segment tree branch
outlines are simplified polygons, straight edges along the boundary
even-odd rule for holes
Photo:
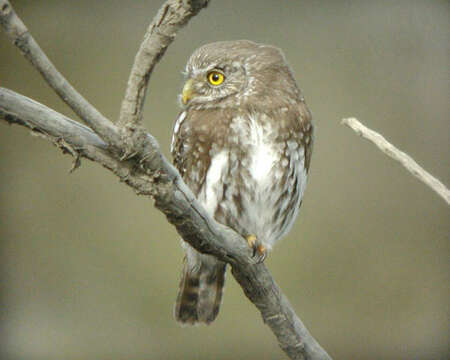
[[[178,233],[191,245],[198,250],[215,256],[231,265],[233,275],[243,289],[245,294],[260,311],[264,322],[269,326],[277,337],[281,348],[286,352],[291,359],[331,359],[328,355],[313,338],[295,313],[287,299],[276,284],[264,264],[255,264],[251,251],[242,237],[229,228],[218,223],[209,216],[182,180],[175,168],[160,154],[156,144],[154,151],[160,155],[161,161],[158,167],[149,169],[133,160],[117,160],[108,148],[105,142],[88,128],[50,109],[39,103],[7,89],[0,88],[0,117],[9,123],[24,126],[39,134],[73,156],[80,156],[98,163],[111,171],[140,194],[154,196],[156,207],[165,213],[169,221],[176,226]],[[151,144],[153,141],[151,135],[147,134]]]
[[[375,144],[381,151],[404,166],[410,173],[424,183],[433,190],[450,205],[450,190],[441,182],[430,174],[419,165],[407,154],[401,151],[389,142],[380,134],[366,127],[355,118],[346,118],[341,121],[342,124],[346,125],[356,132],[359,135]]]
[[[107,119],[80,94],[76,91],[51,62],[31,35],[25,25],[15,12],[8,0],[0,0],[0,24],[14,45],[16,45],[27,60],[38,70],[45,80],[67,105],[90,127],[104,140],[111,144],[117,144],[120,139],[115,126]]]
[[[0,23],[8,33],[13,41],[42,74],[44,78],[93,130],[74,121],[32,100],[4,88],[0,88],[0,117],[9,123],[24,126],[39,134],[76,158],[75,166],[81,156],[100,164],[111,171],[139,194],[148,195],[155,199],[155,206],[166,214],[169,221],[174,225],[181,237],[200,252],[210,254],[231,265],[233,275],[243,289],[245,294],[260,311],[264,322],[269,326],[278,339],[280,346],[291,359],[331,359],[310,334],[293,310],[287,299],[275,283],[265,265],[255,263],[246,241],[237,233],[211,218],[184,183],[176,169],[164,158],[155,139],[141,128],[135,137],[130,137],[124,141],[121,130],[110,122],[76,92],[57,71],[40,49],[6,0],[0,0]],[[157,36],[148,41],[151,49],[162,49],[160,55],[168,45],[166,37]],[[201,1],[187,0],[176,11],[185,11],[190,6],[192,15],[198,12]],[[118,158],[118,154],[129,154],[128,142],[131,138],[135,152],[126,158]],[[165,19],[165,4],[156,19]],[[172,29],[172,37],[182,23]],[[147,66],[155,66],[151,61]]]
[[[182,27],[203,8],[207,6],[209,0],[168,0],[161,8],[153,20],[148,29],[137,53],[131,70],[125,95],[120,112],[119,125],[132,127],[140,125],[142,121],[142,111],[149,80],[154,67],[164,54],[167,48],[173,41],[178,30]]]

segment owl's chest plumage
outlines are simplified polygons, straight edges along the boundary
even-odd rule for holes
[[[299,127],[289,126],[283,118],[275,120],[263,113],[252,113],[230,112],[222,110],[219,117],[215,114],[216,121],[212,121],[209,113],[197,114],[182,113],[174,128],[173,149],[175,162],[183,177],[210,214],[218,221],[231,227],[244,236],[253,233],[269,249],[284,234],[289,230],[297,213],[306,183],[307,172],[305,164],[305,151]]]

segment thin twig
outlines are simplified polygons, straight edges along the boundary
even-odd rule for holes
[[[24,56],[41,74],[45,80],[60,97],[76,114],[104,140],[111,144],[117,144],[120,138],[115,126],[107,119],[78,92],[77,92],[51,62],[31,35],[25,25],[15,12],[9,1],[5,0],[0,0],[0,24],[14,45],[16,45]]]
[[[375,144],[382,152],[400,163],[414,176],[424,183],[433,190],[450,205],[450,190],[441,182],[430,174],[419,165],[407,154],[398,149],[390,143],[381,135],[365,126],[355,118],[347,118],[342,120],[342,124],[346,125],[355,131],[359,135]]]
[[[154,67],[164,54],[167,48],[175,38],[177,32],[194,16],[203,8],[207,6],[209,0],[168,0],[161,8],[148,28],[143,40],[137,53],[130,74],[124,99],[121,106],[119,121],[120,126],[129,126],[133,127],[141,125],[142,120],[142,111],[149,80]]]

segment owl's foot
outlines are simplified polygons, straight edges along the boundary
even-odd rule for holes
[[[267,250],[263,244],[259,242],[255,234],[250,234],[245,237],[250,248],[252,248],[253,252],[253,257],[255,257],[258,264],[264,261],[267,255]]]

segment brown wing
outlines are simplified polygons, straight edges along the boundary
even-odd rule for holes
[[[175,316],[176,320],[183,323],[194,324],[198,322],[210,323],[216,318],[221,302],[225,277],[226,264],[223,263],[212,257],[198,253],[186,244],[186,253],[180,286],[175,307]],[[187,110],[180,114],[174,126],[171,150],[174,164],[186,183],[197,196],[204,184],[210,163],[211,146],[217,138],[221,138],[220,133],[216,131],[215,122],[220,118],[216,112]]]
[[[181,113],[174,126],[171,150],[174,164],[180,173],[183,179],[197,196],[204,183],[211,160],[211,156],[225,146],[228,133],[229,123],[233,115],[230,111],[219,109],[207,109],[200,111],[189,109]]]
[[[192,120],[195,119],[195,111],[193,116],[192,111],[185,111],[180,114],[174,126],[173,133],[172,145],[171,149],[173,158],[173,162],[185,182],[197,196],[205,181],[207,170],[209,166],[209,140],[204,136],[199,136],[198,130]]]
[[[312,150],[313,150],[314,134],[314,129],[312,121],[312,115],[302,97],[298,107],[301,133],[303,134],[300,141],[303,145],[305,149],[305,167],[307,172],[309,172]]]

